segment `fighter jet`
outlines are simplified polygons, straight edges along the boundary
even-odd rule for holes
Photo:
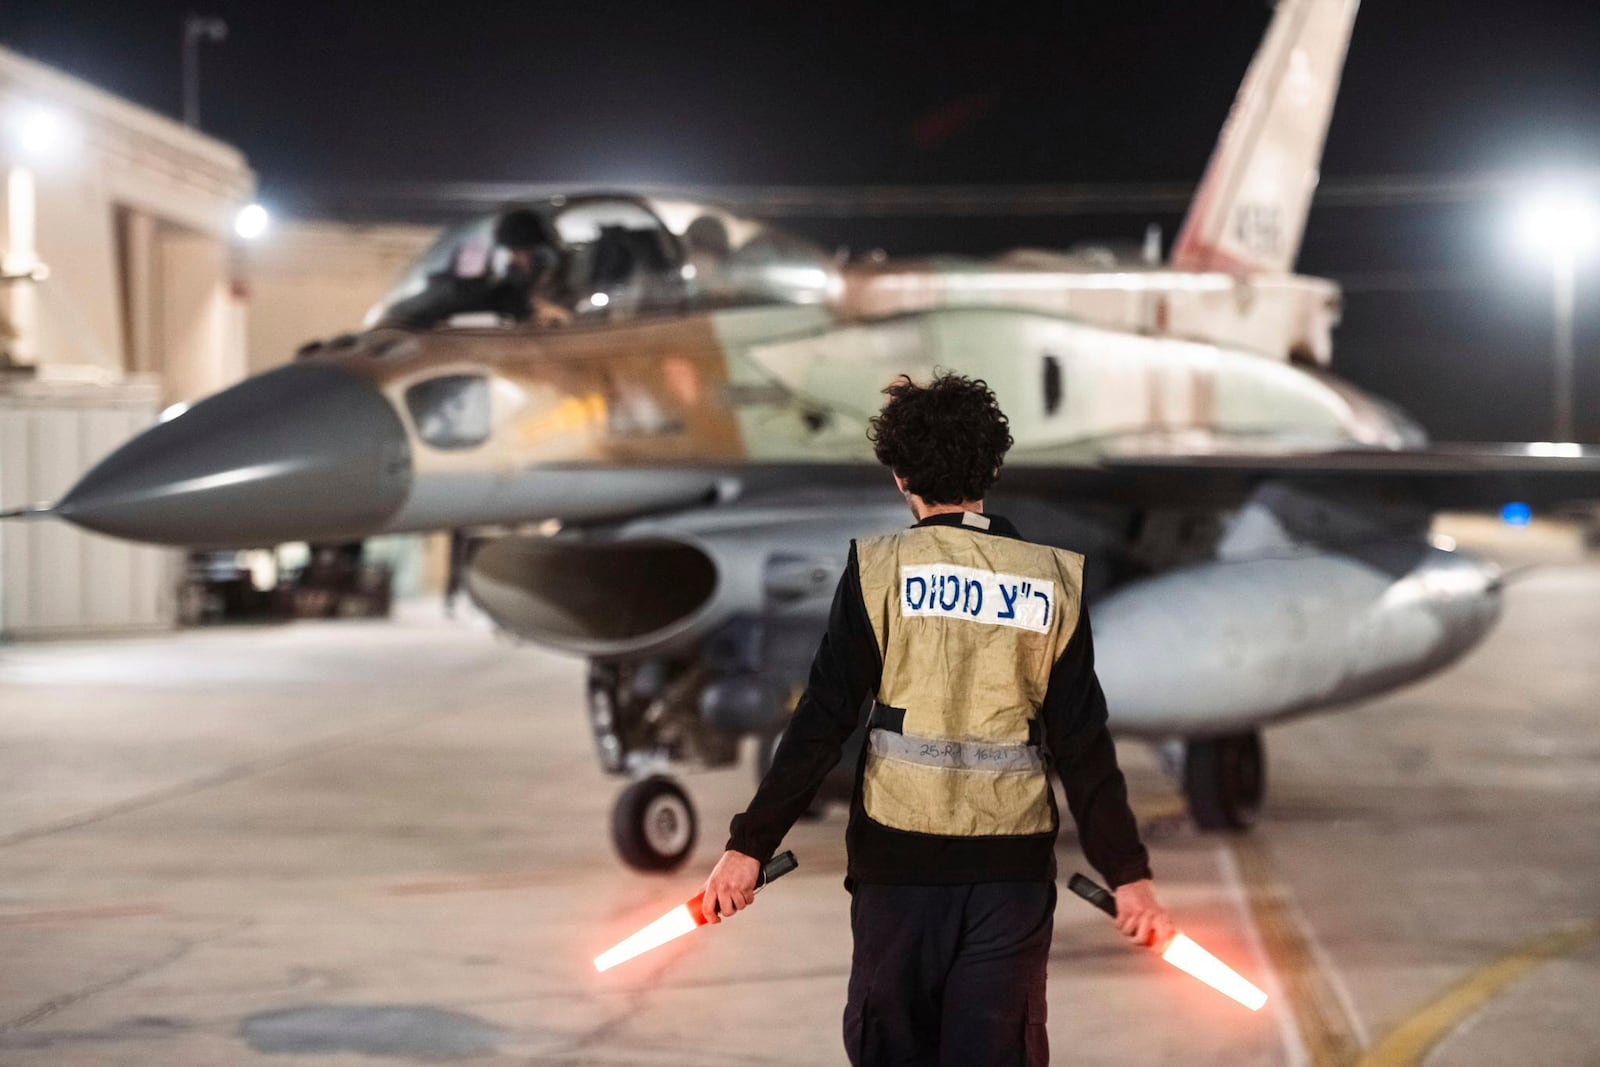
[[[1101,676],[1118,732],[1159,744],[1202,829],[1248,827],[1264,798],[1264,726],[1380,694],[1437,672],[1480,642],[1498,616],[1502,580],[1493,565],[1429,543],[1433,510],[1600,498],[1600,456],[1575,447],[1433,448],[1408,416],[1329,372],[1340,291],[1330,282],[1293,273],[1356,8],[1356,0],[1282,0],[1247,74],[1169,260],[1160,266],[1029,250],[981,260],[839,262],[801,239],[703,203],[594,193],[518,205],[445,234],[375,311],[365,331],[304,350],[297,361],[221,392],[131,441],[87,474],[49,513],[92,530],[141,541],[196,547],[352,540],[399,531],[472,530],[479,544],[467,578],[471,596],[506,632],[588,660],[588,717],[601,767],[632,780],[619,797],[612,828],[620,856],[635,869],[672,869],[687,857],[697,836],[694,806],[672,772],[733,762],[748,737],[769,755],[804,680],[851,537],[897,529],[909,521],[864,437],[885,383],[948,368],[986,379],[998,394],[1016,441],[992,504],[1034,538],[1085,553]],[[851,788],[848,765],[830,781],[836,798]]]

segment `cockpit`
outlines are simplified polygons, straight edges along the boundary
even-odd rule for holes
[[[599,324],[649,316],[744,306],[822,303],[836,293],[838,281],[833,262],[821,250],[799,238],[703,204],[629,196],[587,195],[514,205],[447,230],[399,279],[388,295],[367,315],[367,325],[395,325],[419,329],[526,325],[541,328]]]

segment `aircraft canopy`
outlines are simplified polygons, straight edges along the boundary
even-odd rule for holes
[[[368,323],[428,328],[447,325],[594,324],[643,316],[752,305],[822,303],[837,293],[835,264],[814,244],[704,204],[618,195],[587,195],[514,205],[448,229],[400,278],[367,318]],[[523,248],[520,255],[505,243],[509,232]]]

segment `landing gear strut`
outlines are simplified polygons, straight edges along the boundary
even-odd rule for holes
[[[671,871],[681,866],[692,852],[697,836],[697,819],[693,805],[685,791],[673,779],[656,775],[632,783],[620,795],[613,810],[612,829],[613,841],[623,861],[632,868],[643,871]]]
[[[1265,786],[1264,751],[1259,732],[1249,732],[1186,741],[1183,771],[1183,785],[1192,819],[1201,830],[1243,830],[1253,824],[1263,799]]]

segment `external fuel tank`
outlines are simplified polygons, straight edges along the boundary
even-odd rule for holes
[[[1418,542],[1387,542],[1337,550],[1311,549],[1252,559],[1216,560],[1175,570],[1121,589],[1092,608],[1097,670],[1111,710],[1113,725],[1121,734],[1198,737],[1257,728],[1264,722],[1348,702],[1420,679],[1458,659],[1489,631],[1501,610],[1501,577],[1495,565]]]

